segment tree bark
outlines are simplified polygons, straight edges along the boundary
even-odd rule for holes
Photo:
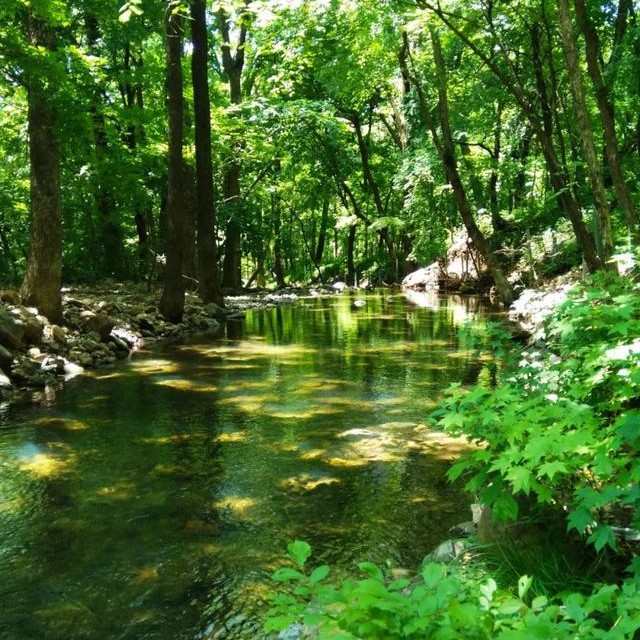
[[[191,8],[192,64],[192,81],[194,97],[196,182],[196,227],[197,249],[197,276],[199,283],[199,294],[203,302],[212,302],[224,306],[217,261],[217,250],[215,236],[215,209],[211,141],[211,125],[208,71],[208,43],[206,19],[206,0],[192,0]]]
[[[242,287],[241,269],[242,253],[241,192],[240,178],[241,174],[241,166],[239,160],[239,149],[235,149],[224,176],[224,210],[228,212],[225,233],[225,250],[223,264],[222,288],[232,291],[239,291]],[[240,29],[236,51],[232,54],[230,27],[227,14],[223,7],[216,13],[222,36],[222,64],[229,85],[230,99],[232,105],[240,105],[242,101],[242,76],[245,59],[245,49],[248,27],[245,17],[240,18]],[[245,9],[248,5],[251,0],[245,0]]]
[[[54,104],[50,91],[37,73],[31,72],[28,77],[28,127],[30,168],[31,245],[27,270],[19,292],[26,303],[35,306],[52,322],[63,322],[61,297],[63,237],[61,211],[60,166],[60,151],[55,123],[56,117]],[[51,51],[55,50],[55,34],[52,27],[29,12],[28,17],[28,36],[31,44]]]
[[[183,126],[184,116],[183,77],[181,64],[182,48],[182,21],[178,13],[172,13],[168,4],[165,18],[167,63],[166,76],[168,125],[168,186],[166,211],[167,231],[166,263],[164,289],[159,305],[159,309],[166,320],[176,323],[180,322],[184,313],[185,280],[183,276],[185,223],[183,215],[184,209],[183,205],[186,195],[186,170],[183,157]]]
[[[598,163],[591,124],[588,115],[577,47],[574,39],[568,0],[557,0],[562,46],[567,66],[567,72],[573,99],[578,130],[581,141],[595,203],[596,219],[601,249],[599,253],[602,261],[605,265],[613,252],[613,241],[609,207],[603,177]]]

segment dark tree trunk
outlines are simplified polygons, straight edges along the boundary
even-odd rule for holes
[[[61,211],[60,170],[60,155],[53,103],[45,82],[34,72],[28,76],[28,126],[30,167],[31,246],[26,274],[20,292],[25,303],[35,306],[52,322],[62,322],[61,286],[62,280],[62,253],[63,241]],[[29,13],[28,18],[28,33],[31,44],[52,51],[55,47],[55,34],[51,26]]]
[[[274,239],[274,254],[273,271],[276,281],[276,285],[280,290],[286,286],[284,273],[282,249],[282,234],[281,213],[279,199],[277,193],[271,193],[271,217],[273,221]]]
[[[222,307],[224,303],[220,283],[217,260],[217,250],[215,236],[215,205],[212,162],[211,139],[210,105],[208,75],[208,44],[206,18],[206,0],[192,0],[191,9],[191,29],[193,50],[192,57],[192,78],[194,98],[196,176],[196,226],[197,248],[197,275],[199,283],[199,294],[204,302],[214,302]]]
[[[323,202],[322,213],[315,252],[314,263],[319,267],[322,263],[326,241],[329,217],[330,198],[326,197]]]
[[[242,254],[241,188],[240,184],[241,168],[239,160],[240,149],[236,148],[225,171],[224,182],[224,205],[223,210],[227,212],[225,232],[225,248],[223,264],[222,287],[227,290],[238,291],[242,288],[241,268]],[[221,8],[217,13],[218,22],[220,27],[222,38],[222,63],[229,87],[231,105],[240,105],[242,101],[242,76],[245,59],[245,49],[248,25],[244,14],[242,14],[237,45],[234,54],[232,50],[232,46],[229,21],[225,9]],[[249,0],[245,0],[245,7],[249,4]]]
[[[354,259],[356,234],[357,228],[354,223],[349,229],[347,244],[347,266],[346,283],[350,286],[356,286],[357,282],[357,276]]]
[[[166,27],[167,70],[166,74],[168,125],[168,186],[166,211],[167,229],[166,266],[164,288],[159,307],[160,311],[168,321],[176,323],[181,321],[184,311],[185,281],[183,274],[185,234],[184,203],[187,193],[186,185],[187,173],[183,157],[183,126],[184,118],[183,77],[181,64],[182,44],[182,21],[179,15],[170,11],[167,6]]]

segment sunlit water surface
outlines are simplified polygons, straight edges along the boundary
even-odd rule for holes
[[[449,382],[470,377],[477,368],[471,353],[461,348],[460,325],[470,319],[481,323],[487,316],[475,299],[423,298],[413,302],[387,292],[367,295],[365,307],[355,308],[349,295],[303,300],[292,306],[248,313],[245,321],[230,323],[225,335],[154,349],[111,371],[69,383],[50,406],[12,407],[0,414],[0,639],[5,640],[143,640],[244,639],[260,637],[260,616],[271,588],[269,578],[291,539],[309,540],[316,561],[333,563],[339,571],[352,571],[357,560],[390,561],[394,566],[415,567],[455,523],[469,519],[468,503],[459,490],[449,486],[444,474],[461,446],[425,426],[428,414]]]

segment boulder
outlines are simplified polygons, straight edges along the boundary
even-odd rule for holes
[[[67,345],[67,335],[63,328],[57,325],[49,324],[44,327],[43,336],[43,344],[47,345],[50,349],[52,343],[56,344],[58,347]]]
[[[442,274],[442,270],[440,264],[436,262],[427,267],[421,268],[409,274],[402,280],[402,288],[420,288],[437,290],[439,288],[439,284]]]
[[[104,313],[96,313],[89,310],[83,310],[80,315],[80,325],[82,330],[86,332],[95,332],[99,335],[101,340],[106,340],[110,337],[111,332],[115,325],[115,319]]]
[[[209,303],[204,305],[203,309],[206,314],[215,318],[225,318],[225,312],[223,308],[218,305],[214,303]]]
[[[10,311],[11,315],[23,326],[24,332],[23,340],[28,344],[34,344],[40,342],[43,337],[44,328],[47,323],[46,318],[38,313],[37,309],[33,308],[29,308],[22,306],[15,306]]]
[[[9,312],[4,306],[0,306],[0,344],[11,349],[16,349],[21,346],[24,336],[24,328]]]
[[[10,388],[12,385],[11,381],[1,370],[0,373],[0,389],[5,388]]]

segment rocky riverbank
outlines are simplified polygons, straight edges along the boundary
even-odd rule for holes
[[[138,285],[108,283],[100,285],[67,287],[63,289],[63,323],[53,324],[35,308],[22,305],[17,291],[5,289],[0,291],[0,400],[11,399],[21,394],[57,385],[88,370],[111,365],[118,360],[125,359],[145,344],[157,340],[177,339],[183,336],[199,332],[217,333],[228,319],[242,317],[247,308],[264,308],[296,301],[299,296],[297,292],[267,293],[225,298],[225,309],[213,304],[203,304],[195,294],[187,293],[183,321],[177,324],[166,322],[157,309],[159,293]]]

